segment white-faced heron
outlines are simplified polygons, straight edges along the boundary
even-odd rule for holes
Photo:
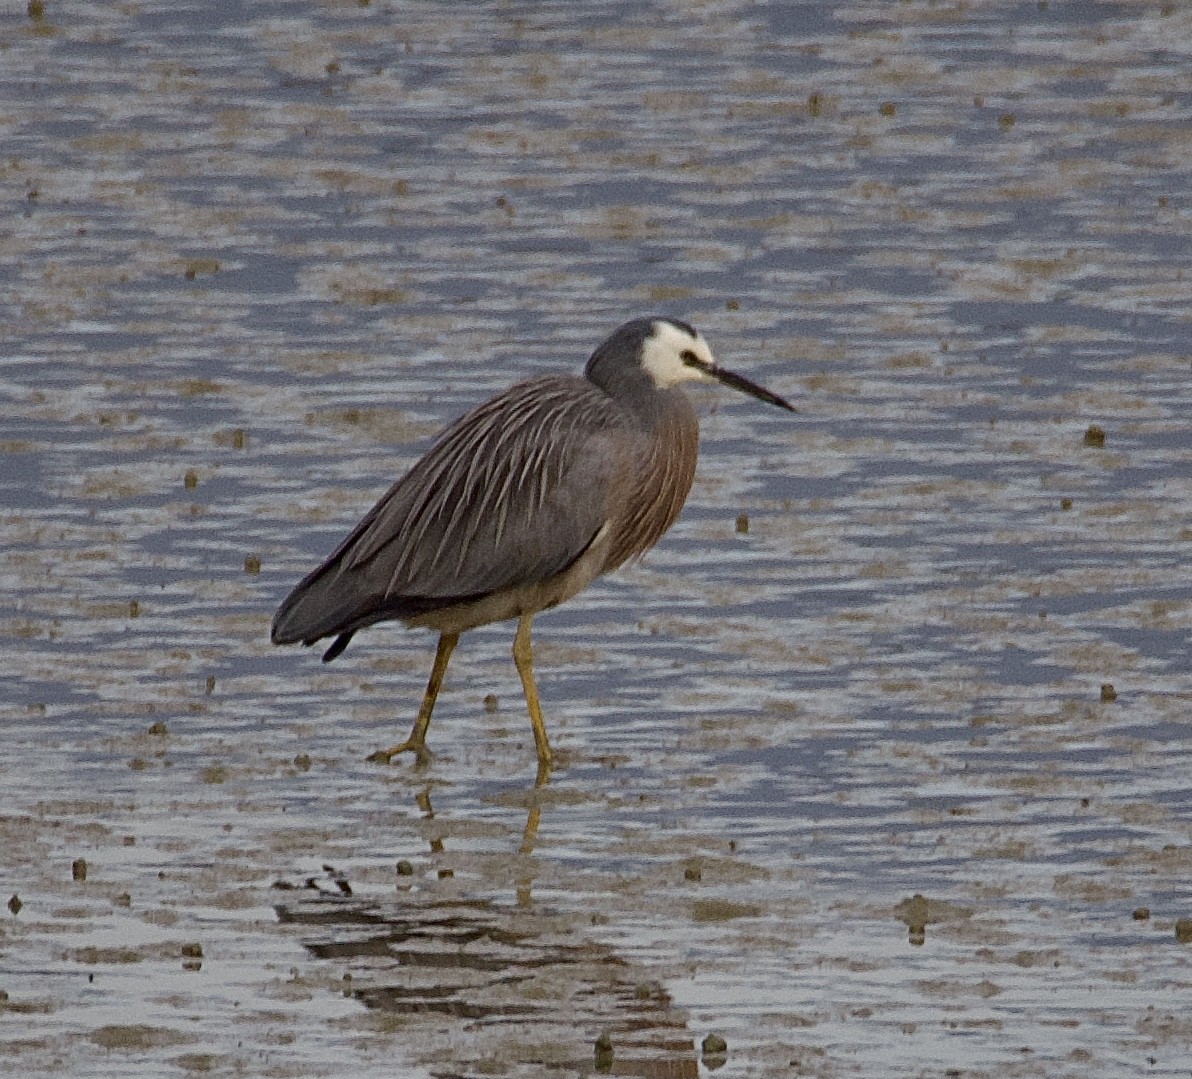
[[[716,381],[793,412],[790,403],[741,376],[717,366],[703,337],[686,323],[666,318],[641,318],[622,325],[597,348],[581,376],[544,376],[520,382],[455,421],[404,477],[397,481],[320,567],[303,579],[283,602],[272,621],[272,642],[309,644],[334,635],[323,661],[338,657],[358,630],[387,619],[439,631],[438,647],[421,707],[408,740],[369,757],[385,764],[403,751],[414,751],[420,764],[430,758],[424,741],[452,650],[463,632],[491,622],[519,618],[512,654],[523,685],[536,745],[541,777],[553,761],[532,669],[531,623],[534,615],[576,595],[597,577],[650,549],[676,520],[690,489],[696,466],[699,434],[696,414],[679,385],[686,381]]]

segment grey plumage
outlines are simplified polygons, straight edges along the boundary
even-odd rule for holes
[[[339,656],[355,632],[379,621],[395,619],[439,630],[448,656],[459,633],[491,621],[521,617],[528,678],[529,620],[538,611],[571,597],[598,576],[647,551],[675,521],[690,489],[698,451],[698,419],[678,383],[693,378],[715,379],[789,410],[787,402],[737,375],[717,368],[703,339],[687,324],[665,319],[638,319],[621,326],[592,354],[583,377],[547,376],[520,382],[453,422],[406,475],[394,484],[330,556],[292,591],[275,615],[271,638],[277,645],[336,637],[323,659]],[[544,730],[538,738],[540,765],[550,765]],[[423,736],[433,700],[429,687],[420,721]],[[387,754],[409,748],[426,755],[420,739],[413,738]]]

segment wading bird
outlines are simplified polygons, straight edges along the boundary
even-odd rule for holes
[[[387,619],[438,631],[439,639],[429,683],[409,738],[368,758],[383,763],[408,750],[423,764],[429,759],[425,736],[451,654],[461,634],[484,624],[518,618],[512,653],[522,683],[536,743],[540,778],[549,773],[552,757],[532,667],[531,623],[535,615],[574,596],[597,578],[650,549],[676,520],[692,485],[700,437],[696,415],[680,383],[712,380],[793,412],[785,399],[716,364],[704,338],[684,322],[660,317],[635,319],[619,327],[593,352],[582,377],[551,375],[521,381],[452,423],[410,471],[393,485],[327,559],[295,587],[274,616],[271,638],[276,645],[333,638],[323,662],[339,657],[357,631]]]

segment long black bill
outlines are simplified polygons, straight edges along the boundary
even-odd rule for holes
[[[741,375],[729,370],[715,366],[708,368],[703,368],[707,373],[724,385],[738,390],[763,401],[792,412],[798,411],[792,405],[783,398],[762,387]]]

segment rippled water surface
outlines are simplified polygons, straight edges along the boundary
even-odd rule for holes
[[[48,1],[0,21],[0,318],[0,633],[4,637],[0,795],[0,1050],[15,1075],[508,1076],[1187,1076],[1192,1053],[1192,748],[1192,82],[1192,14],[1180,3],[575,4],[278,2],[70,4]],[[506,624],[464,638],[431,727],[432,766],[366,764],[366,754],[405,735],[430,667],[432,639],[391,625],[362,633],[336,664],[267,643],[271,611],[450,418],[522,375],[578,369],[601,337],[626,318],[655,311],[694,321],[723,361],[796,400],[795,418],[724,391],[693,390],[704,428],[700,473],[681,522],[651,555],[537,621],[537,670],[560,767],[539,787]]]

